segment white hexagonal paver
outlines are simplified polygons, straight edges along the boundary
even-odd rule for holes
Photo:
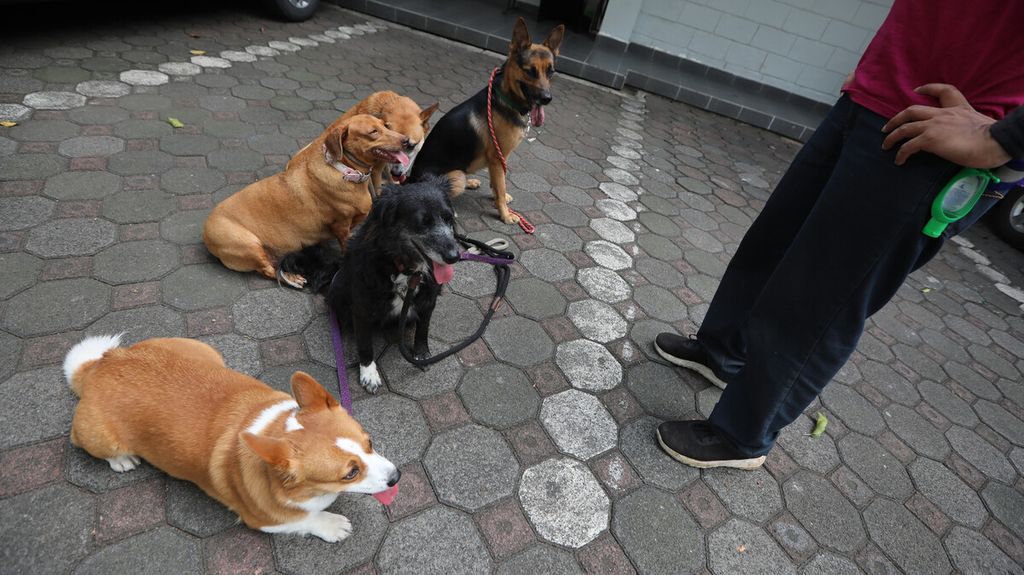
[[[590,227],[604,240],[614,243],[630,243],[635,241],[635,233],[621,222],[610,218],[597,218],[590,221]]]
[[[585,460],[615,447],[618,435],[616,422],[607,410],[595,396],[575,389],[571,389],[545,398],[539,418],[561,452]]]
[[[315,39],[296,37],[290,37],[288,40],[289,42],[298,46],[305,47],[313,47],[318,45],[318,43]]]
[[[20,104],[5,104],[0,104],[0,121],[19,121],[27,117],[33,109]]]
[[[279,51],[274,49],[267,46],[252,45],[246,47],[245,50],[248,53],[256,56],[260,56],[271,57],[279,55],[281,53]]]
[[[202,71],[202,67],[192,62],[166,62],[158,65],[158,70],[169,75],[176,76],[187,76],[200,74]]]
[[[597,263],[603,267],[616,271],[630,268],[633,263],[633,258],[620,247],[607,241],[601,240],[595,240],[586,244],[584,248],[585,252]]]
[[[604,199],[596,201],[596,207],[604,213],[609,218],[620,221],[630,221],[636,219],[637,212],[621,201],[616,199]]]
[[[120,80],[125,83],[135,86],[158,86],[168,83],[169,79],[168,75],[160,72],[149,70],[128,70],[120,74]]]
[[[623,202],[634,201],[638,199],[638,194],[623,185],[613,182],[603,182],[598,186],[608,197]],[[638,153],[636,157],[640,157]]]
[[[323,34],[329,38],[346,40],[351,38],[351,34],[337,30],[328,30]]]
[[[245,51],[225,50],[220,53],[220,57],[229,61],[236,62],[253,62],[257,60],[257,55]]]
[[[114,98],[126,95],[131,92],[131,87],[123,82],[115,81],[93,80],[79,83],[76,87],[76,92],[85,96],[92,97]]]
[[[599,267],[581,269],[577,274],[577,280],[591,297],[609,303],[617,303],[628,299],[631,292],[629,284],[614,271]]]
[[[568,316],[584,336],[599,343],[607,343],[625,336],[628,330],[627,323],[616,310],[607,304],[593,299],[589,299],[571,303],[568,308]]]
[[[222,58],[202,55],[200,56],[193,56],[190,60],[193,64],[207,68],[216,68],[221,69],[230,68],[232,64],[229,60]]]
[[[336,40],[324,34],[313,34],[308,36],[313,40],[320,43],[327,43],[332,44],[336,42]]]
[[[31,108],[42,110],[65,110],[83,106],[86,102],[86,97],[78,93],[57,91],[44,91],[27,94],[24,98],[22,103]]]
[[[556,351],[556,362],[559,367],[573,387],[590,391],[599,391],[612,389],[622,381],[623,372],[621,366],[615,357],[602,345],[589,340],[581,339],[560,344]]]
[[[583,464],[573,459],[564,458],[545,461],[525,471],[520,484],[519,494],[525,513],[542,538],[548,541],[571,548],[579,548],[587,544],[608,528],[610,509],[610,501],[591,471]]]
[[[268,46],[274,49],[286,52],[293,52],[301,50],[301,46],[288,42],[282,41],[268,41]]]

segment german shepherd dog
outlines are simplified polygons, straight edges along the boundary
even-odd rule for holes
[[[467,189],[479,187],[480,181],[466,176],[487,166],[495,205],[503,222],[516,223],[520,219],[508,211],[507,202],[512,200],[506,192],[505,174],[499,154],[494,146],[489,128],[487,111],[488,91],[487,86],[474,96],[455,107],[440,120],[429,134],[412,167],[411,180],[416,181],[430,175],[447,175],[451,183],[453,198]],[[544,120],[544,106],[552,101],[550,83],[559,46],[564,36],[564,26],[560,25],[553,29],[541,45],[532,43],[525,21],[520,16],[515,25],[507,59],[495,79],[491,97],[493,128],[502,152],[507,158],[522,141],[530,126],[541,126]]]
[[[351,318],[360,366],[359,382],[370,392],[375,392],[383,383],[375,361],[372,342],[374,332],[399,318],[412,274],[421,274],[410,309],[409,322],[415,322],[414,355],[427,358],[430,320],[442,285],[454,276],[453,264],[460,259],[460,247],[454,236],[454,214],[449,197],[451,184],[445,177],[434,177],[401,186],[389,185],[375,201],[366,220],[350,237],[343,257],[331,256],[322,245],[288,255],[279,263],[283,272],[305,274],[313,291],[328,289],[326,299],[338,318]],[[339,269],[338,281],[331,281]]]

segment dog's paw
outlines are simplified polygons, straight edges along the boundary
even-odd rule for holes
[[[319,512],[313,521],[313,528],[310,533],[326,541],[333,543],[341,541],[350,536],[352,532],[352,527],[351,523],[345,516],[327,512]]]
[[[141,459],[134,455],[121,455],[106,459],[113,471],[120,473],[129,471],[134,469],[141,463]]]
[[[413,349],[414,358],[419,359],[424,359],[430,357],[430,352],[429,348],[425,345],[421,348],[418,347]]]
[[[510,213],[503,213],[505,214],[500,214],[500,218],[504,224],[515,224],[519,223],[520,219],[518,215]]]
[[[383,382],[380,374],[374,361],[367,366],[360,365],[359,382],[369,393],[375,393],[379,389]]]
[[[471,178],[466,180],[465,189],[477,189],[481,186],[481,182],[479,179]]]
[[[307,283],[307,279],[303,276],[299,274],[281,272],[279,275],[280,279],[285,283],[290,286],[297,289],[303,289]]]

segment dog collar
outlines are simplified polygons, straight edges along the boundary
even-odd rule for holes
[[[507,107],[522,116],[528,116],[530,109],[528,106],[525,112],[520,111],[520,107],[510,100],[509,96],[503,93],[500,87],[495,87],[494,91],[497,96],[499,101]]]
[[[325,145],[324,150],[325,159],[329,165],[333,167],[342,174],[344,180],[356,183],[363,183],[370,179],[370,174],[361,172],[344,164],[339,160],[335,160],[327,150]],[[347,152],[343,152],[343,157],[351,161],[353,160]]]

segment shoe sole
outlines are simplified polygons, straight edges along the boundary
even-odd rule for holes
[[[735,460],[722,460],[702,461],[691,458],[677,452],[665,444],[658,429],[656,432],[658,442],[661,448],[671,457],[679,462],[692,467],[704,469],[722,467],[734,468],[744,470],[752,470],[761,467],[765,461],[766,456],[762,456],[755,458]]]
[[[727,383],[718,378],[710,368],[700,363],[682,359],[672,355],[665,351],[655,342],[654,346],[659,355],[667,361],[677,366],[692,370],[697,372],[715,386],[723,390],[727,387]]]

